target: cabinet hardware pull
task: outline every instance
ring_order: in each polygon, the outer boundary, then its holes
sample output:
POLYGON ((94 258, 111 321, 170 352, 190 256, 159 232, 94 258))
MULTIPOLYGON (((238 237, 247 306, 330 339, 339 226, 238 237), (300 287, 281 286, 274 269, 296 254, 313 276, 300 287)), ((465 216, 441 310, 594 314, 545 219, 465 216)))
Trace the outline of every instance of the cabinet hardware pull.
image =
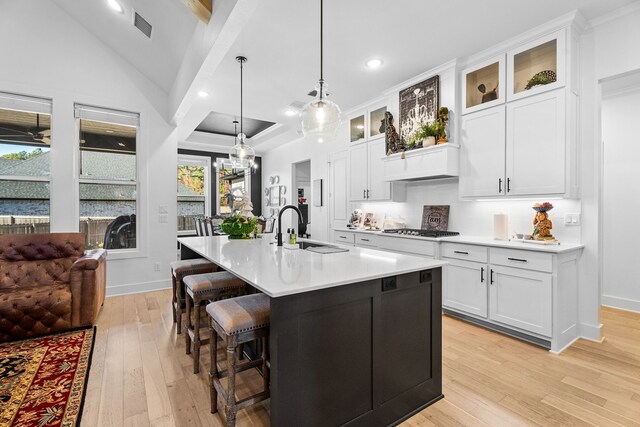
POLYGON ((502 180, 503 179, 499 178, 499 193, 502 193, 502 180))
POLYGON ((507 178, 507 192, 510 192, 510 178, 507 178))
POLYGON ((360 240, 362 241, 369 242, 370 240, 369 239, 361 238, 360 240))
POLYGON ((344 236, 337 236, 342 239, 346 239, 348 237, 344 236))
POLYGON ((366 191, 366 198, 369 199, 370 197, 369 195, 370 191, 368 188, 366 191))
POLYGON ((481 270, 481 283, 484 283, 484 267, 482 267, 481 270))
POLYGON ((492 285, 494 283, 493 274, 494 272, 492 268, 490 271, 490 284, 492 285))
POLYGON ((363 189, 363 199, 366 199, 366 191, 367 190, 363 189))
POLYGON ((526 259, 513 258, 509 257, 508 260, 512 261, 525 262, 525 263, 528 262, 526 259))
POLYGON ((454 253, 459 254, 461 254, 468 255, 469 253, 465 251, 456 251, 458 250, 454 251, 454 253))

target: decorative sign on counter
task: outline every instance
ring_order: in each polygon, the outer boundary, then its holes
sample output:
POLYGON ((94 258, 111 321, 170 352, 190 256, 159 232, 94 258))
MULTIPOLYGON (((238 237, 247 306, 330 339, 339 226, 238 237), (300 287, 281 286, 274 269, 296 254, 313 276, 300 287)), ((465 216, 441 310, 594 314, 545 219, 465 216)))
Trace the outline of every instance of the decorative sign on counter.
POLYGON ((424 205, 423 210, 422 222, 421 229, 428 230, 447 231, 448 225, 448 219, 450 207, 449 205, 424 205))

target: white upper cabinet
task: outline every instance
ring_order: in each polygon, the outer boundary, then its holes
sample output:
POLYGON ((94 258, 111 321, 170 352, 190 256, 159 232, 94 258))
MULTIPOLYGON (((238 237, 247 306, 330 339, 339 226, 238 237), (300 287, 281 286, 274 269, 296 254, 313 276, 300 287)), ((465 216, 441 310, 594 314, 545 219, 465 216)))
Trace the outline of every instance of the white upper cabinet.
POLYGON ((565 36, 566 30, 562 29, 512 50, 507 53, 507 100, 510 101, 556 89, 565 85, 566 67, 566 55, 565 36))
POLYGON ((557 196, 571 198, 578 196, 577 175, 577 140, 578 86, 567 79, 578 68, 576 28, 568 23, 562 29, 552 29, 535 39, 513 44, 511 49, 500 52, 497 47, 495 56, 475 63, 459 73, 463 116, 460 122, 461 155, 459 189, 461 198, 544 196, 557 196), (506 67, 502 65, 506 55, 506 67), (495 93, 489 92, 498 87, 495 93))
POLYGON ((503 195, 506 187, 505 176, 505 105, 500 105, 485 110, 463 116, 461 126, 461 135, 460 192, 460 197, 478 197, 503 195))
POLYGON ((462 95, 462 113, 466 114, 495 106, 505 102, 505 56, 503 54, 477 64, 462 71, 461 83, 462 95))
POLYGON ((352 201, 367 200, 368 180, 368 149, 367 144, 359 144, 349 148, 349 174, 350 178, 349 185, 349 199, 352 201))
POLYGON ((383 167, 383 158, 385 154, 386 142, 383 138, 379 138, 368 143, 368 179, 369 183, 368 190, 368 200, 377 201, 391 200, 391 190, 392 184, 384 180, 384 176, 381 172, 383 167))
POLYGON ((565 91, 561 89, 521 99, 507 104, 506 172, 507 186, 507 194, 515 196, 542 194, 546 195, 561 194, 565 193, 565 136, 566 132, 565 119, 565 91))

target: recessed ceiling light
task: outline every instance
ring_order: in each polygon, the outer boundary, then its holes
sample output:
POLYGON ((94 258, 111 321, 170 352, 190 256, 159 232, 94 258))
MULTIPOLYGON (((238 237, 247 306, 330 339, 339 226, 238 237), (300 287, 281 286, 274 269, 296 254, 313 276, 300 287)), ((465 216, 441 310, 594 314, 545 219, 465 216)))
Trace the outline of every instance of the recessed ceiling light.
POLYGON ((122 14, 124 11, 123 7, 122 7, 118 1, 114 0, 107 0, 107 2, 111 9, 112 9, 117 12, 122 14))
POLYGON ((364 129, 364 125, 357 125, 357 127, 356 125, 357 129, 361 130, 364 129))
POLYGON ((298 112, 294 110, 290 109, 289 109, 285 111, 285 114, 290 117, 297 115, 298 115, 298 112))
POLYGON ((107 128, 106 133, 112 134, 113 132, 114 134, 114 130, 108 129, 107 128))
POLYGON ((383 61, 380 59, 375 58, 370 60, 366 62, 366 64, 368 68, 373 69, 375 69, 379 67, 383 64, 383 61))
POLYGON ((202 90, 198 92, 198 96, 202 98, 205 98, 209 96, 209 93, 203 90, 202 90))
POLYGON ((124 143, 120 142, 118 142, 118 145, 122 147, 125 147, 126 145, 124 143))

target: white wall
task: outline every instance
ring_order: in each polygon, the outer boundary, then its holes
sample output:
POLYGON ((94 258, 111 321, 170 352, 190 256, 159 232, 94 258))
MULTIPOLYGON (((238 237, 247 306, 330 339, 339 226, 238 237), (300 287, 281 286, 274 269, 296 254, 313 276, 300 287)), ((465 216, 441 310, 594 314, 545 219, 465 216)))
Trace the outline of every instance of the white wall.
POLYGON ((601 143, 601 83, 621 75, 640 69, 640 51, 637 47, 640 43, 640 1, 591 22, 593 27, 583 35, 581 42, 581 141, 581 189, 583 220, 582 229, 582 243, 586 245, 581 261, 580 294, 580 314, 583 325, 590 324, 589 331, 583 331, 584 335, 598 338, 601 326, 598 320, 598 307, 601 291, 604 287, 602 273, 603 247, 599 232, 603 219, 601 181, 602 168, 601 143))
POLYGON ((3 42, 0 72, 0 91, 4 91, 53 99, 52 140, 51 227, 54 232, 78 231, 78 206, 77 133, 73 110, 74 102, 141 113, 141 118, 138 151, 141 168, 138 214, 142 235, 137 239, 140 247, 136 258, 118 259, 113 253, 109 256, 107 274, 108 294, 126 293, 170 287, 169 264, 176 256, 176 196, 175 185, 177 141, 175 128, 166 122, 167 95, 133 68, 49 0, 30 0, 16 1, 0 0, 0 38, 3 42), (169 222, 160 224, 158 220, 158 206, 167 206, 169 222), (160 271, 154 272, 154 262, 160 263, 160 271))
POLYGON ((640 260, 640 256, 635 246, 635 236, 640 236, 640 223, 637 216, 640 211, 640 197, 632 190, 640 181, 640 121, 638 120, 640 111, 640 84, 633 89, 626 88, 613 94, 603 91, 602 114, 603 165, 603 210, 602 261, 603 265, 602 304, 640 311, 640 281, 635 273, 635 268, 640 260))

